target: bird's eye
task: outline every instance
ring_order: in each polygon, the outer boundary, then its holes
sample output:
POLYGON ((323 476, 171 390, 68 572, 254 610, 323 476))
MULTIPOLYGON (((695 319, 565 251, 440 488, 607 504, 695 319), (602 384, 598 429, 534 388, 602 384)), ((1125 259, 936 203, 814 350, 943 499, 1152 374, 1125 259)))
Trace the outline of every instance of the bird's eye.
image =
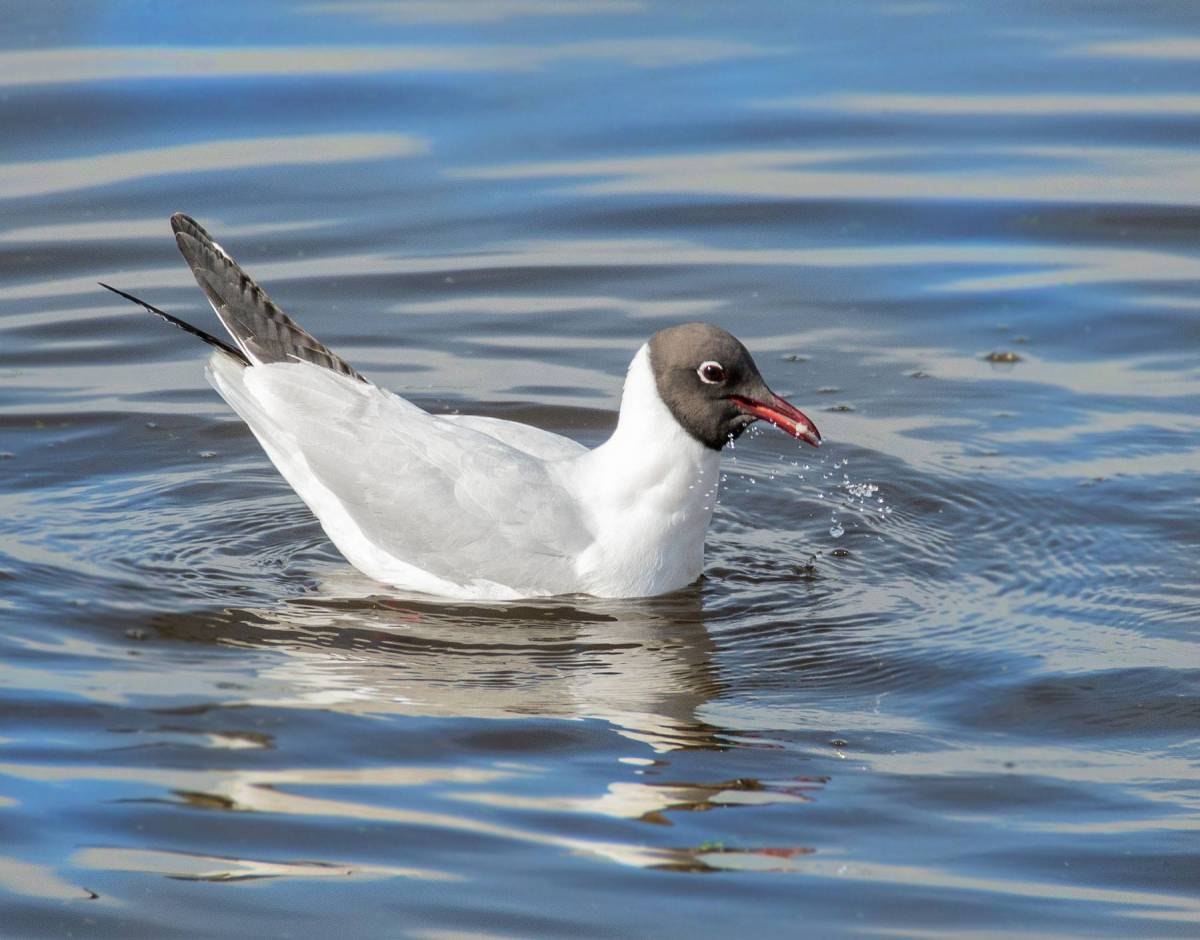
POLYGON ((697 372, 701 380, 707 384, 719 384, 725 381, 726 377, 725 371, 721 365, 714 361, 706 361, 700 365, 697 372))

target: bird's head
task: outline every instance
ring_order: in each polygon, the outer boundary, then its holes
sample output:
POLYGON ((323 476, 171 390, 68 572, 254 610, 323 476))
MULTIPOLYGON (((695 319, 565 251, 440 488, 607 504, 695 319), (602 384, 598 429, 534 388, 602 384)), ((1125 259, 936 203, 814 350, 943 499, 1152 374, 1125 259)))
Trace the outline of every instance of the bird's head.
POLYGON ((650 364, 659 396, 679 424, 693 437, 709 448, 719 450, 736 438, 754 421, 764 420, 812 446, 820 446, 821 436, 814 423, 800 410, 770 390, 745 346, 725 330, 706 323, 688 323, 661 330, 649 341, 650 364))

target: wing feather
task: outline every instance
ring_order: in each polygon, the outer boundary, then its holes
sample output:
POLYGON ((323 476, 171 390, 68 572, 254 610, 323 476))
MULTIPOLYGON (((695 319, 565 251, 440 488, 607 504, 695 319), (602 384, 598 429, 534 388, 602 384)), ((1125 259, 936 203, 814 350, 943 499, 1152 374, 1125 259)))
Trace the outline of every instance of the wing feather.
POLYGON ((171 218, 171 224, 180 250, 217 315, 238 346, 252 362, 260 364, 303 360, 365 383, 365 379, 356 370, 301 327, 278 307, 232 258, 198 223, 183 213, 176 213, 171 218))

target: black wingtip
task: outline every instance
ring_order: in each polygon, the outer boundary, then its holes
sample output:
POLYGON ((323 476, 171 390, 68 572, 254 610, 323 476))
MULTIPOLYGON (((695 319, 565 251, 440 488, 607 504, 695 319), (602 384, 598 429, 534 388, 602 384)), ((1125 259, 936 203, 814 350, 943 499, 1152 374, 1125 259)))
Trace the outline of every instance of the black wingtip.
POLYGON ((158 317, 230 355, 247 366, 251 365, 250 360, 242 351, 214 336, 172 315, 129 293, 102 282, 96 282, 102 287, 143 308, 148 312, 158 317))
POLYGON ((170 225, 178 243, 181 236, 193 238, 203 243, 212 244, 214 240, 210 234, 194 219, 185 213, 176 211, 170 218, 170 225))

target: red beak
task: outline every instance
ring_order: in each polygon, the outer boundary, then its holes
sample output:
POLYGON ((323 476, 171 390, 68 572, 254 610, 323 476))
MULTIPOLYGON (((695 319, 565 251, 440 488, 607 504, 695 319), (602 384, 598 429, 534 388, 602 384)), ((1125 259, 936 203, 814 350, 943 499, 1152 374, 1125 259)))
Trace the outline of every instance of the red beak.
POLYGON ((758 418, 767 421, 787 433, 815 447, 820 445, 821 435, 814 423, 801 411, 781 397, 768 392, 770 400, 766 402, 757 401, 735 395, 729 399, 741 410, 758 418))

